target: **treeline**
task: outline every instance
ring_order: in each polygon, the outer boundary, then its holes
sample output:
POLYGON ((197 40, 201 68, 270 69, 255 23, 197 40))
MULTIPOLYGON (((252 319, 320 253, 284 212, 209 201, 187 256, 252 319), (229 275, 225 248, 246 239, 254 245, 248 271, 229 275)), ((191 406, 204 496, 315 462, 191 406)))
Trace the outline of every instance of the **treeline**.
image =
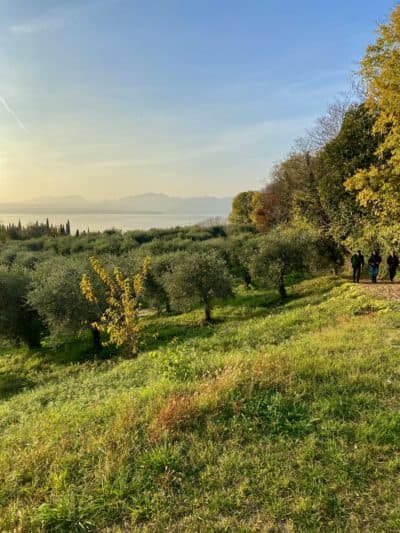
MULTIPOLYGON (((23 226, 20 221, 16 224, 12 223, 6 224, 0 224, 0 241, 4 242, 7 240, 24 240, 46 236, 54 237, 60 235, 71 236, 71 229, 70 222, 68 219, 65 224, 56 225, 50 224, 48 217, 45 223, 41 223, 37 222, 23 226)), ((79 236, 79 231, 75 234, 79 236)))
POLYGON ((124 232, 114 229, 107 230, 103 232, 82 232, 77 235, 62 235, 63 238, 54 238, 54 236, 44 235, 38 237, 20 240, 6 240, 0 247, 0 264, 11 265, 15 263, 30 268, 39 260, 43 260, 44 257, 52 257, 58 255, 68 256, 85 253, 94 255, 105 254, 122 255, 145 244, 150 254, 156 251, 160 253, 185 249, 193 242, 199 242, 229 235, 243 231, 256 232, 255 228, 251 227, 243 228, 239 227, 228 230, 221 225, 161 229, 154 229, 147 231, 138 230, 124 232))
POLYGON ((251 223, 261 232, 266 233, 278 225, 297 225, 299 221, 321 232, 340 250, 350 251, 359 248, 367 250, 378 248, 385 252, 400 245, 400 56, 398 52, 400 45, 400 6, 396 6, 388 22, 379 28, 376 42, 368 47, 360 69, 359 99, 352 102, 336 102, 305 137, 296 143, 295 147, 285 160, 275 166, 270 180, 262 191, 249 191, 239 194, 234 200, 230 220, 235 223, 251 223))

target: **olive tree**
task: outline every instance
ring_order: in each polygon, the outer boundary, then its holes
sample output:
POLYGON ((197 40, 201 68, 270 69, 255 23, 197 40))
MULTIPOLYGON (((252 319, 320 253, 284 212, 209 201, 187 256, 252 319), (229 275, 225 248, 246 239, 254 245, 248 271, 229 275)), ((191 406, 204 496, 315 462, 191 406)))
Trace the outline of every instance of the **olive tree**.
POLYGON ((80 283, 84 274, 89 273, 89 268, 86 258, 74 257, 56 257, 40 264, 33 275, 32 288, 28 297, 29 304, 40 314, 53 336, 74 335, 79 333, 84 329, 89 329, 91 333, 95 350, 101 350, 101 340, 100 331, 94 324, 100 317, 102 310, 102 304, 98 302, 90 302, 81 294, 80 283))
POLYGON ((203 304, 206 323, 212 321, 212 306, 216 298, 226 298, 232 296, 232 281, 229 273, 226 264, 216 250, 205 251, 183 254, 173 266, 172 271, 164 276, 164 283, 172 303, 179 309, 184 309, 195 303, 203 304))
POLYGON ((145 283, 143 297, 145 304, 156 309, 160 312, 163 308, 167 314, 171 312, 171 307, 170 296, 166 288, 164 281, 165 275, 171 272, 173 263, 182 254, 176 253, 171 253, 151 257, 149 268, 145 283))
POLYGON ((303 228, 297 229, 289 227, 278 226, 266 235, 266 237, 261 241, 259 251, 254 258, 252 265, 252 269, 253 275, 265 285, 271 285, 276 286, 282 299, 286 299, 287 295, 285 284, 285 276, 295 273, 298 274, 303 274, 310 271, 316 263, 314 243, 315 238, 313 234, 303 228))
POLYGON ((227 240, 226 244, 227 258, 230 270, 234 277, 237 278, 243 282, 246 290, 251 289, 253 283, 251 267, 253 259, 258 251, 259 237, 238 236, 227 240))
POLYGON ((45 330, 44 325, 35 309, 34 310, 27 300, 30 284, 30 277, 28 271, 21 269, 12 269, 8 270, 4 268, 0 270, 0 335, 8 339, 12 342, 18 345, 22 341, 27 343, 30 348, 39 348, 41 343, 41 338, 45 330))

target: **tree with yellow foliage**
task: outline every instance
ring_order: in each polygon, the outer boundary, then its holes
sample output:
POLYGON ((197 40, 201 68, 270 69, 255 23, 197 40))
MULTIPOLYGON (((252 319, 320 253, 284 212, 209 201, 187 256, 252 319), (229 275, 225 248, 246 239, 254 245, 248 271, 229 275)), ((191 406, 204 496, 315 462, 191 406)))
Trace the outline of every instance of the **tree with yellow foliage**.
POLYGON ((400 216, 400 4, 393 11, 388 22, 378 27, 378 36, 376 42, 368 47, 364 58, 361 64, 361 75, 364 82, 367 96, 366 104, 370 112, 375 118, 373 132, 379 136, 379 144, 376 154, 378 162, 365 170, 361 170, 347 180, 345 184, 348 190, 356 191, 358 200, 361 205, 370 209, 371 213, 379 217, 383 222, 390 221, 398 221, 400 216))
MULTIPOLYGON (((130 277, 125 277, 120 268, 115 268, 110 274, 97 258, 91 256, 89 260, 93 271, 101 281, 106 291, 106 298, 107 306, 99 321, 92 325, 108 335, 110 343, 118 347, 127 346, 133 355, 137 355, 140 343, 142 329, 139 314, 139 303, 145 287, 145 281, 148 273, 149 261, 145 259, 140 272, 130 277)), ((84 275, 81 282, 81 292, 89 302, 96 303, 97 299, 94 288, 88 276, 84 275)))
POLYGON ((254 211, 261 197, 261 193, 257 191, 244 191, 246 192, 241 192, 234 197, 232 203, 232 208, 231 212, 229 216, 229 222, 232 224, 255 224, 254 215, 254 211))

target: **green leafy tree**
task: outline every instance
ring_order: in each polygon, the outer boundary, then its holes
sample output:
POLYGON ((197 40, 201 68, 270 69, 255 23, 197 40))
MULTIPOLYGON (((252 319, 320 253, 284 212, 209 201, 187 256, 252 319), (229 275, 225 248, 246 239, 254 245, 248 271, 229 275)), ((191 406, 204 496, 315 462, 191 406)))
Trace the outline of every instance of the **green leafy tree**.
POLYGON ((170 297, 166 288, 164 280, 165 275, 171 272, 174 261, 177 261, 177 257, 181 254, 177 253, 170 253, 152 257, 149 265, 144 287, 143 296, 143 300, 147 306, 155 308, 160 312, 163 308, 167 314, 171 312, 171 306, 170 297))
POLYGON ((224 249, 226 253, 226 260, 229 266, 229 269, 233 276, 243 282, 246 289, 249 290, 253 284, 251 265, 254 257, 258 251, 259 237, 254 237, 250 238, 247 236, 238 236, 230 238, 225 244, 224 249))
POLYGON ((253 260, 252 269, 253 274, 262 284, 276 286, 282 299, 287 298, 287 293, 285 285, 285 276, 292 274, 303 274, 310 271, 316 263, 315 252, 313 244, 315 238, 313 234, 304 230, 304 228, 295 229, 291 227, 278 226, 268 233, 261 243, 259 252, 253 260))
POLYGON ((356 193, 345 189, 344 183, 359 170, 368 168, 377 161, 375 153, 378 146, 378 138, 373 132, 374 119, 364 104, 351 106, 345 115, 342 126, 337 136, 323 147, 317 156, 316 161, 318 180, 318 191, 322 207, 330 220, 329 232, 339 243, 357 230, 357 226, 364 223, 365 217, 369 215, 357 202, 356 193))
POLYGON ((41 344, 41 338, 45 331, 45 327, 36 310, 29 304, 27 299, 31 281, 29 273, 22 269, 0 269, 0 335, 8 339, 17 345, 21 342, 26 342, 31 349, 39 348, 41 344))
POLYGON ((95 302, 90 302, 81 294, 80 285, 83 275, 88 274, 89 270, 86 259, 78 257, 56 257, 40 264, 33 275, 32 288, 28 296, 29 303, 40 315, 54 337, 61 337, 67 335, 75 335, 86 329, 90 330, 95 351, 101 350, 101 338, 99 328, 94 324, 100 317, 105 304, 104 295, 95 302))
POLYGON ((204 306, 205 322, 211 322, 212 318, 212 310, 213 304, 216 298, 226 298, 232 296, 232 282, 226 264, 216 251, 201 252, 184 254, 178 263, 174 264, 172 271, 164 276, 165 286, 172 303, 179 309, 184 309, 195 303, 199 303, 204 306))

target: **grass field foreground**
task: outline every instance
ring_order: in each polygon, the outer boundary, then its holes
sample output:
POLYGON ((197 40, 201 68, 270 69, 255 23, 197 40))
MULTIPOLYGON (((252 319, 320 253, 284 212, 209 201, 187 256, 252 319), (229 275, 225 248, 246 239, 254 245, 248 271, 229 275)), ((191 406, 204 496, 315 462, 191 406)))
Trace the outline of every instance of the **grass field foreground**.
MULTIPOLYGON (((112 531, 399 531, 400 520, 400 303, 381 298, 331 276, 299 283, 291 288, 289 301, 281 306, 274 293, 260 291, 240 292, 233 301, 216 309, 216 325, 200 326, 201 310, 178 316, 147 319, 148 345, 138 359, 117 358, 100 361, 68 361, 68 354, 47 349, 36 354, 3 346, 0 359, 0 531, 112 531)), ((69 349, 79 351, 79 343, 69 349)))

